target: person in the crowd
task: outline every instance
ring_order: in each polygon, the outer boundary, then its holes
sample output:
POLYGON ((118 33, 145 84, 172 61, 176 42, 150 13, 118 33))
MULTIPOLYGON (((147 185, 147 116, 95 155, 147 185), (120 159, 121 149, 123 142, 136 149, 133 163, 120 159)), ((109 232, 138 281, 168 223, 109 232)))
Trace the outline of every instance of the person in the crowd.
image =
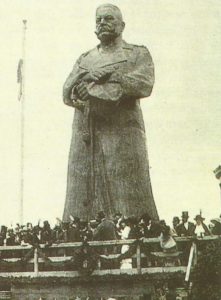
POLYGON ((88 222, 85 220, 80 220, 80 235, 81 241, 86 241, 90 239, 91 238, 91 234, 88 229, 88 222))
POLYGON ((0 246, 3 246, 4 244, 4 242, 6 238, 7 231, 7 227, 3 225, 1 226, 0 237, 0 246))
POLYGON ((210 232, 208 228, 204 222, 202 222, 206 219, 204 218, 200 215, 196 215, 196 217, 194 219, 196 223, 194 226, 193 232, 196 237, 201 237, 210 235, 210 232))
POLYGON ((89 221, 88 226, 88 230, 87 239, 90 240, 88 241, 93 240, 94 233, 98 225, 98 221, 95 219, 93 219, 89 221))
POLYGON ((58 234, 57 237, 58 238, 57 241, 59 243, 64 243, 68 242, 68 235, 69 223, 67 222, 62 222, 61 225, 61 229, 58 234))
POLYGON ((30 244, 34 243, 33 242, 33 235, 35 235, 36 230, 36 228, 34 232, 33 230, 33 226, 32 223, 28 222, 26 225, 27 243, 28 242, 30 244))
POLYGON ((132 216, 128 218, 128 221, 130 225, 130 230, 128 238, 131 239, 138 239, 140 236, 138 225, 138 221, 136 217, 134 216, 132 216))
POLYGON ((160 243, 161 247, 164 252, 176 252, 177 250, 176 242, 172 236, 171 233, 170 226, 164 225, 166 226, 162 226, 161 234, 160 235, 159 240, 160 238, 160 243))
POLYGON ((183 236, 181 237, 188 236, 193 236, 194 234, 194 225, 193 223, 188 221, 189 218, 188 211, 184 211, 183 210, 181 219, 183 220, 181 222, 178 226, 177 224, 176 231, 178 236, 183 236))
POLYGON ((41 220, 38 220, 38 224, 34 226, 36 231, 37 228, 38 230, 38 238, 41 239, 41 236, 42 228, 40 224, 41 220))
POLYGON ((48 246, 52 244, 52 231, 50 225, 48 221, 44 221, 43 223, 43 227, 41 231, 41 242, 42 244, 46 244, 48 246))
MULTIPOLYGON (((131 229, 131 223, 129 218, 126 218, 121 220, 120 225, 121 230, 119 234, 120 234, 122 240, 128 239, 131 229)), ((120 269, 131 269, 132 267, 132 258, 126 258, 121 260, 120 269)), ((126 253, 129 249, 129 245, 122 245, 121 252, 122 254, 126 253)))
POLYGON ((15 239, 15 245, 20 245, 21 241, 21 228, 19 224, 17 223, 14 229, 15 239))
POLYGON ((94 232, 93 240, 103 241, 108 240, 113 240, 117 238, 115 225, 113 221, 106 219, 106 217, 103 211, 99 211, 97 215, 97 219, 99 223, 99 224, 94 232))
POLYGON ((150 218, 149 214, 145 213, 147 214, 142 215, 140 219, 139 225, 140 227, 141 237, 150 238, 159 237, 161 232, 161 226, 159 223, 155 222, 150 218))
POLYGON ((212 222, 210 229, 212 234, 215 235, 221 235, 221 217, 219 218, 217 218, 211 219, 211 224, 212 222))
POLYGON ((161 232, 161 224, 159 222, 152 220, 150 222, 149 234, 150 238, 159 237, 161 232))
POLYGON ((117 238, 119 239, 121 238, 120 235, 117 234, 120 232, 120 223, 123 218, 123 217, 122 213, 118 212, 116 212, 113 218, 113 221, 115 225, 116 229, 117 238))
POLYGON ((34 230, 33 229, 33 227, 32 223, 28 222, 26 226, 27 226, 27 230, 30 231, 34 230))
POLYGON ((52 231, 52 239, 54 243, 59 243, 59 239, 61 234, 62 234, 62 221, 58 218, 56 218, 56 223, 52 231))
POLYGON ((116 212, 113 217, 113 221, 117 228, 117 226, 118 226, 120 221, 123 217, 121 212, 116 212))
POLYGON ((22 226, 21 229, 21 244, 22 246, 26 246, 29 245, 30 239, 30 234, 29 236, 27 228, 26 226, 22 226))
POLYGON ((15 240, 15 236, 14 232, 12 228, 8 229, 7 231, 5 244, 8 246, 12 246, 16 245, 15 240))
POLYGON ((173 236, 177 236, 178 235, 176 230, 178 225, 180 224, 180 220, 178 216, 174 216, 173 218, 172 225, 173 223, 173 228, 171 228, 171 235, 173 236))
POLYGON ((28 243, 35 247, 39 247, 40 243, 40 229, 38 225, 37 225, 33 227, 28 239, 28 243))
POLYGON ((180 259, 176 241, 175 240, 171 233, 171 230, 170 226, 166 225, 161 227, 163 228, 162 229, 160 237, 159 236, 160 244, 161 248, 164 253, 163 256, 165 259, 166 260, 162 263, 166 266, 170 266, 181 265, 181 261, 180 259))
POLYGON ((119 234, 121 238, 121 239, 125 240, 123 239, 128 239, 129 235, 131 229, 129 221, 129 218, 125 217, 126 218, 122 218, 122 219, 119 225, 120 225, 120 230, 119 234))
POLYGON ((80 228, 80 219, 77 217, 72 217, 71 215, 71 220, 68 231, 68 241, 71 242, 79 242, 81 241, 80 228))

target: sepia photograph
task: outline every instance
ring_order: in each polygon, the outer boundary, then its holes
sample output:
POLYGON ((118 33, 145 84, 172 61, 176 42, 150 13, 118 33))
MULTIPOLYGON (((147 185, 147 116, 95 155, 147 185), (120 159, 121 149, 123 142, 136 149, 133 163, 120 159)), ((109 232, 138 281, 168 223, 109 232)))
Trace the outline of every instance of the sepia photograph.
POLYGON ((1 0, 0 5, 0 30, 1 34, 0 61, 1 70, 0 89, 2 100, 0 107, 1 154, 0 167, 0 299, 31 300, 221 300, 221 100, 221 2, 217 0, 109 0, 65 0, 61 1, 55 0, 1 0))

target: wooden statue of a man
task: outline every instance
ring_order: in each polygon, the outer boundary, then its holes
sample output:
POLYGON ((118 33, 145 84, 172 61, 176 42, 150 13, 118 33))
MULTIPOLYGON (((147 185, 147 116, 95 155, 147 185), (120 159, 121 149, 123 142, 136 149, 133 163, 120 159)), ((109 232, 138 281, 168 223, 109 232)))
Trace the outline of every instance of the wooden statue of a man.
POLYGON ((110 4, 98 6, 96 13, 96 34, 101 43, 93 49, 81 55, 74 66, 64 85, 63 92, 64 103, 75 108, 73 127, 73 133, 69 157, 66 202, 63 217, 64 222, 68 220, 70 214, 86 219, 92 218, 102 209, 108 218, 118 211, 128 216, 134 215, 138 216, 147 212, 154 219, 158 219, 158 216, 152 193, 149 172, 148 158, 145 140, 145 129, 139 99, 150 96, 154 82, 154 66, 149 52, 146 47, 128 44, 121 38, 125 26, 120 9, 110 4))

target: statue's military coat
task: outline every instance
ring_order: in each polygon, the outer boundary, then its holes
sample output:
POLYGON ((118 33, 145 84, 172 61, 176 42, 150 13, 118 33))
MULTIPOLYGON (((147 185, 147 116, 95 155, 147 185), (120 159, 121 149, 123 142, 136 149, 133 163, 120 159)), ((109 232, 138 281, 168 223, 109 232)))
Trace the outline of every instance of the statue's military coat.
POLYGON ((116 69, 111 76, 102 82, 97 83, 93 82, 87 83, 88 91, 92 99, 86 102, 84 109, 76 108, 73 123, 73 133, 69 157, 66 200, 63 219, 68 220, 70 214, 85 218, 93 218, 98 211, 103 210, 109 217, 118 211, 126 215, 140 215, 147 212, 156 220, 158 216, 153 198, 150 180, 147 151, 145 141, 145 131, 139 98, 148 97, 151 93, 154 81, 154 66, 150 55, 146 47, 133 45, 123 42, 114 52, 99 52, 99 46, 84 54, 79 58, 64 85, 63 96, 65 104, 71 105, 73 99, 77 106, 77 92, 75 88, 83 79, 90 69, 103 68, 111 65, 116 69))

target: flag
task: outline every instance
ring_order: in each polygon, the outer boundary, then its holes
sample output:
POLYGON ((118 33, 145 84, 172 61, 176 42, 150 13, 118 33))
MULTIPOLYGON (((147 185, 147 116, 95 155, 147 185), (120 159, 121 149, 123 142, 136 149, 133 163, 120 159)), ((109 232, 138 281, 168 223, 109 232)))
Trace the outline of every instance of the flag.
POLYGON ((19 85, 18 100, 20 101, 21 98, 23 93, 23 61, 24 60, 20 59, 18 64, 17 73, 17 82, 19 85))

